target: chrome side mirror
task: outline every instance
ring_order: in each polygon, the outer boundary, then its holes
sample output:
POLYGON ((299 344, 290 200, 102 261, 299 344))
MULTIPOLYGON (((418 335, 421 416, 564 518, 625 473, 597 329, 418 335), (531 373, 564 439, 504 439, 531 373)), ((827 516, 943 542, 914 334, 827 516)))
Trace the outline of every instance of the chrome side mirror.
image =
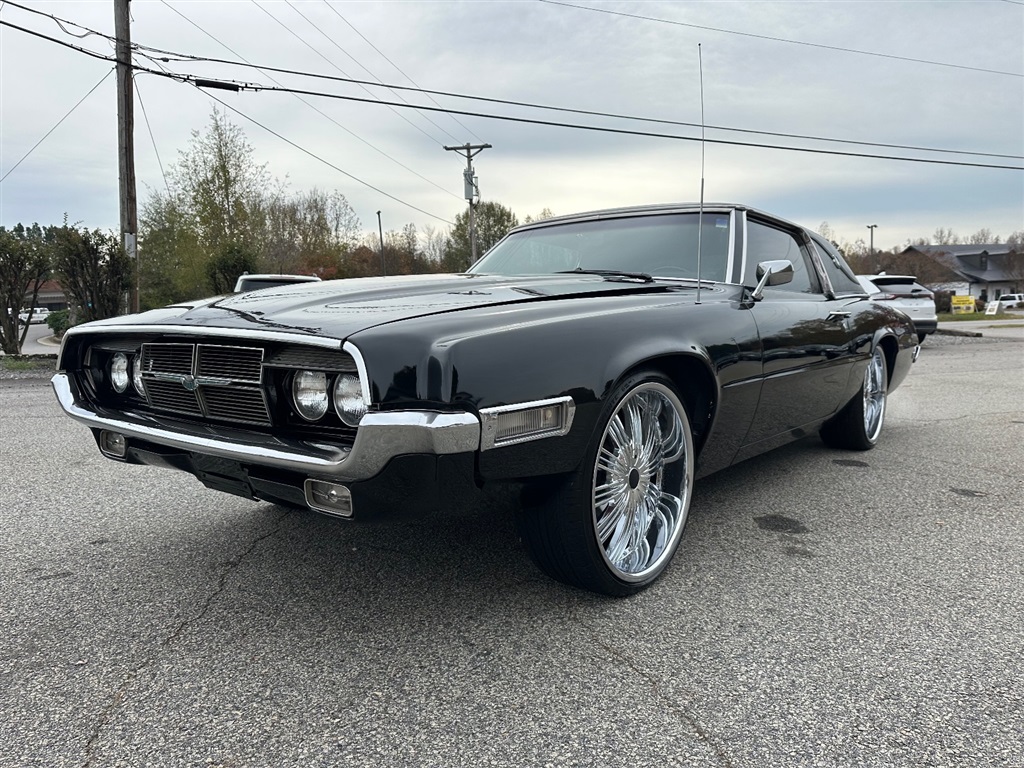
POLYGON ((789 283, 793 280, 794 274, 793 263, 789 260, 771 260, 758 263, 756 273, 759 281, 752 294, 752 298, 756 301, 760 300, 765 286, 776 286, 789 283))

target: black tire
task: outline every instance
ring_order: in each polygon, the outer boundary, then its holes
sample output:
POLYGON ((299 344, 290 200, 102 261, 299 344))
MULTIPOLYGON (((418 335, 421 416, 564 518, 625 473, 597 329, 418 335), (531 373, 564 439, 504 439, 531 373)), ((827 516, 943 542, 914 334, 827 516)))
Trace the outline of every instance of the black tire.
POLYGON ((860 390, 838 414, 821 428, 820 434, 824 442, 831 447, 852 450, 869 450, 876 444, 882 429, 885 413, 888 383, 888 367, 885 353, 881 346, 876 346, 869 361, 860 390))
POLYGON ((592 443, 581 466, 568 475, 549 479, 526 488, 519 518, 522 537, 530 556, 542 571, 561 582, 605 595, 626 596, 639 592, 657 580, 674 556, 684 529, 692 493, 695 458, 689 417, 672 381, 656 371, 641 371, 625 378, 606 400, 592 443))
POLYGON ((917 334, 918 338, 918 342, 919 344, 924 342, 925 338, 930 334, 926 333, 920 333, 920 332, 917 334))

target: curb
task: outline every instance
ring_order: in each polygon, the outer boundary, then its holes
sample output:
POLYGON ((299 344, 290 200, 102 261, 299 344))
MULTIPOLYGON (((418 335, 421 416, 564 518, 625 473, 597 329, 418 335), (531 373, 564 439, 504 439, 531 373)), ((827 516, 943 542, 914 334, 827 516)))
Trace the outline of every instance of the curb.
POLYGON ((940 327, 935 330, 934 333, 941 335, 965 337, 978 338, 982 338, 983 334, 980 332, 968 331, 952 329, 944 329, 940 327))

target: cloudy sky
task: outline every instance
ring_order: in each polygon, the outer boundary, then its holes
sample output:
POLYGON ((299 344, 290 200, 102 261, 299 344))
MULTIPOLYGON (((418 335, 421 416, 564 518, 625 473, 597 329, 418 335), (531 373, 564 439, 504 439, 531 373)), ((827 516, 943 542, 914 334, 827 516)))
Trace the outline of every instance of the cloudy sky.
MULTIPOLYGON (((137 73, 135 144, 140 207, 197 131, 205 128, 215 107, 243 129, 259 160, 295 192, 316 188, 342 191, 368 231, 375 230, 380 209, 386 231, 412 223, 444 230, 463 207, 463 159, 442 145, 490 143, 475 160, 482 196, 510 207, 521 218, 548 208, 557 214, 622 205, 699 199, 701 161, 700 128, 586 115, 381 88, 267 71, 266 67, 540 105, 695 124, 701 123, 698 43, 702 52, 707 140, 1016 167, 1024 167, 1024 4, 1016 0, 751 2, 716 0, 697 2, 500 1, 360 2, 329 0, 132 0, 132 43, 192 56, 252 63, 263 68, 135 57, 136 65, 196 76, 503 116, 681 136, 684 140, 611 133, 397 108, 315 95, 209 90, 151 74, 137 73)), ((965 236, 985 227, 1003 238, 1024 226, 1024 172, 710 143, 706 144, 706 201, 744 202, 814 228, 826 220, 841 240, 868 239, 867 224, 876 224, 875 247, 894 246, 948 227, 965 236)), ((105 229, 118 228, 116 85, 110 63, 5 25, 0 28, 0 224, 76 222, 105 229)), ((112 36, 113 0, 0 2, 0 20, 110 57, 112 36), (59 24, 34 10, 82 25, 59 24)))

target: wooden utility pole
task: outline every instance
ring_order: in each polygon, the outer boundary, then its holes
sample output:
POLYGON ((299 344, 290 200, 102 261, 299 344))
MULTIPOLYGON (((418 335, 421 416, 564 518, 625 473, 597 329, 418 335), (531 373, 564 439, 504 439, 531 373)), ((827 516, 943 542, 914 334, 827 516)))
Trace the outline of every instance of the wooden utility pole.
POLYGON ((120 202, 120 223, 123 245, 135 268, 135 280, 130 301, 130 309, 134 312, 139 312, 139 265, 137 247, 137 205, 134 151, 133 79, 132 74, 129 6, 130 0, 114 0, 117 72, 118 157, 120 202))
POLYGON ((468 143, 460 146, 444 146, 445 151, 456 151, 467 159, 467 168, 463 171, 465 196, 469 205, 469 227, 471 251, 471 265, 477 261, 476 229, 475 222, 475 206, 479 199, 479 186, 472 167, 472 158, 485 149, 493 147, 489 144, 472 145, 468 143))

